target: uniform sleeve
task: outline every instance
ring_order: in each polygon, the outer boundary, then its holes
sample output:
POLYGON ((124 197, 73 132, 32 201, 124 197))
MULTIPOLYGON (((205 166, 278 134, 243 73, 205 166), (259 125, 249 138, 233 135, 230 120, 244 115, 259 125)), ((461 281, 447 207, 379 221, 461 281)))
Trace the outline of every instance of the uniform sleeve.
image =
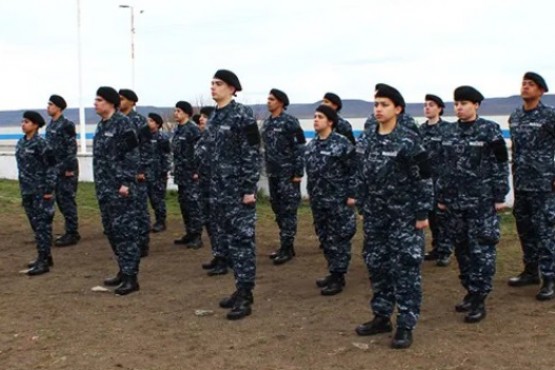
POLYGON ((344 161, 345 166, 346 170, 347 182, 347 197, 350 198, 356 199, 357 193, 357 170, 356 151, 354 146, 349 142, 346 146, 344 161))
POLYGON ((244 113, 242 128, 241 152, 239 177, 241 178, 241 191, 243 195, 248 194, 255 194, 257 191, 257 185, 260 175, 260 135, 257 123, 251 110, 247 109, 244 113))
POLYGON ((63 130, 64 144, 63 153, 64 151, 63 159, 60 163, 60 167, 58 173, 63 173, 67 171, 72 172, 78 170, 77 153, 77 145, 75 124, 68 120, 64 123, 63 130))
POLYGON ((355 145, 355 138, 353 133, 351 124, 347 121, 343 120, 341 125, 338 125, 337 129, 337 133, 338 133, 344 136, 349 140, 351 144, 355 145))
POLYGON ((415 212, 417 220, 424 220, 428 218, 428 214, 433 208, 433 203, 434 199, 433 194, 433 182, 431 176, 431 170, 428 155, 421 143, 420 140, 415 140, 412 144, 412 146, 409 151, 410 173, 415 185, 412 188, 416 206, 415 212))
POLYGON ((138 141, 139 139, 139 165, 137 174, 144 174, 149 164, 150 159, 148 150, 146 150, 146 146, 148 145, 152 135, 151 135, 146 119, 142 116, 136 114, 133 118, 136 122, 135 126, 136 126, 138 141))
POLYGON ((45 174, 46 178, 44 179, 45 187, 45 194, 52 194, 54 191, 58 175, 58 169, 56 165, 56 159, 52 148, 45 143, 45 144, 42 150, 41 157, 44 165, 46 169, 45 174))
POLYGON ((115 176, 117 181, 120 186, 123 185, 128 187, 132 184, 136 182, 136 176, 138 173, 140 163, 139 142, 136 131, 131 124, 124 122, 120 122, 117 124, 121 125, 118 138, 118 152, 119 152, 114 164, 116 173, 115 176))
POLYGON ((306 141, 303 129, 300 125, 299 121, 295 118, 292 123, 294 153, 293 172, 293 177, 303 177, 304 171, 304 157, 306 141))
POLYGON ((492 163, 492 178, 493 176, 492 189, 494 199, 496 203, 503 203, 510 189, 509 186, 509 178, 508 155, 505 141, 500 128, 496 123, 492 133, 492 139, 489 144, 490 152, 489 159, 492 163))
POLYGON ((162 134, 160 137, 160 142, 159 142, 161 154, 160 159, 161 157, 161 163, 162 173, 166 175, 171 171, 171 146, 169 140, 169 139, 166 135, 162 134))

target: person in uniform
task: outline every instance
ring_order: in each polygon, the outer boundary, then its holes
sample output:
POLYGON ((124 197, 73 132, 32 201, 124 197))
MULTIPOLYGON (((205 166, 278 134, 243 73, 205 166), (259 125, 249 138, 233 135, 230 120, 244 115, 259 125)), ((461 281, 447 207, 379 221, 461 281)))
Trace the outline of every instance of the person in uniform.
POLYGON ((104 232, 118 261, 119 270, 115 277, 106 279, 103 283, 107 286, 117 286, 114 292, 118 295, 125 295, 139 290, 138 278, 141 251, 138 244, 139 232, 137 209, 137 198, 141 196, 138 187, 137 175, 140 163, 139 144, 136 128, 129 118, 118 110, 120 103, 120 94, 111 87, 104 86, 97 89, 95 101, 95 110, 101 119, 97 126, 93 141, 93 172, 97 199, 99 204, 104 232))
POLYGON ((275 88, 270 90, 266 105, 271 115, 263 122, 261 135, 264 146, 264 158, 269 185, 270 201, 279 229, 280 239, 280 248, 270 255, 274 265, 284 264, 295 256, 294 241, 297 230, 297 212, 301 198, 300 184, 303 176, 304 166, 304 146, 306 142, 303 131, 298 120, 285 112, 289 103, 289 99, 285 92, 275 88))
POLYGON ((58 168, 55 154, 49 146, 46 140, 39 135, 39 129, 45 125, 44 118, 36 111, 27 111, 23 113, 22 130, 25 135, 18 141, 15 152, 17 164, 19 185, 24 209, 34 233, 38 255, 35 261, 29 263, 27 275, 32 276, 39 275, 49 272, 49 268, 54 265, 51 254, 52 236, 52 223, 55 211, 54 206, 54 193, 58 176, 58 168))
POLYGON ((321 104, 316 110, 314 117, 314 128, 318 136, 307 144, 305 158, 307 178, 307 189, 314 220, 314 227, 323 251, 327 264, 329 275, 316 281, 317 286, 321 288, 321 295, 330 296, 340 293, 345 285, 345 278, 351 258, 351 240, 356 232, 355 203, 356 181, 355 148, 346 137, 337 133, 332 129, 338 120, 337 114, 333 108, 321 104))
POLYGON ((323 97, 322 104, 332 107, 338 115, 338 122, 334 127, 334 131, 344 136, 355 146, 355 139, 352 128, 350 122, 341 117, 339 114, 342 108, 342 101, 340 97, 336 94, 331 92, 327 92, 323 97))
POLYGON ((256 267, 255 239, 256 199, 257 188, 260 172, 260 134, 252 109, 236 102, 233 98, 242 88, 238 78, 232 71, 221 69, 215 73, 211 83, 211 94, 217 105, 207 124, 205 140, 210 151, 206 159, 210 165, 210 197, 214 205, 213 209, 217 227, 218 246, 225 256, 225 260, 234 271, 236 291, 231 295, 220 301, 220 307, 230 309, 227 315, 228 320, 237 320, 251 314, 253 301, 252 291, 255 285, 256 267))
POLYGON ((148 210, 148 192, 146 176, 146 170, 152 159, 150 155, 151 149, 151 135, 150 130, 147 124, 147 119, 136 111, 135 108, 138 101, 138 96, 133 90, 127 89, 119 89, 120 101, 120 111, 130 119, 135 128, 139 141, 139 154, 140 158, 139 167, 137 175, 137 184, 138 196, 135 198, 136 202, 139 232, 138 244, 141 251, 141 257, 145 257, 149 255, 150 229, 150 220, 148 210))
POLYGON ((363 336, 389 332, 393 330, 390 318, 396 306, 398 311, 396 332, 391 343, 392 348, 402 349, 410 347, 413 339, 412 333, 419 319, 422 293, 421 284, 421 263, 423 258, 424 238, 424 230, 428 225, 428 213, 432 209, 433 191, 430 167, 427 154, 417 133, 400 122, 404 104, 404 99, 398 90, 386 84, 378 84, 375 94, 374 107, 374 116, 378 124, 372 130, 366 131, 364 136, 357 142, 358 171, 357 176, 358 181, 357 204, 363 215, 364 223, 364 238, 363 257, 368 270, 373 294, 370 304, 374 315, 374 319, 356 327, 356 334, 363 336))
POLYGON ((496 261, 496 246, 500 238, 500 227, 497 212, 504 208, 505 197, 509 191, 508 176, 508 154, 504 138, 498 124, 478 116, 478 109, 484 97, 478 90, 470 86, 460 86, 454 90, 455 111, 459 120, 450 126, 442 140, 443 169, 437 183, 437 193, 438 208, 446 213, 446 226, 449 231, 449 239, 453 242, 459 267, 459 279, 467 293, 461 302, 455 306, 456 312, 466 312, 464 322, 473 323, 483 320, 486 316, 485 300, 491 291, 496 261))
MULTIPOLYGON (((431 94, 425 95, 424 112, 427 121, 419 127, 423 145, 427 152, 429 157, 430 166, 432 170, 432 179, 435 186, 439 177, 439 173, 443 168, 441 161, 441 144, 444 133, 450 123, 444 121, 441 117, 443 114, 445 107, 443 100, 438 96, 431 94)), ((434 201, 434 208, 428 215, 432 239, 431 243, 432 247, 431 251, 425 254, 424 259, 428 261, 436 261, 436 266, 445 267, 450 263, 451 249, 451 243, 446 239, 445 220, 445 213, 437 208, 437 201, 434 201)))
POLYGON ((54 241, 55 246, 63 247, 77 244, 80 239, 80 235, 78 231, 78 214, 76 200, 76 196, 78 184, 79 169, 77 157, 77 145, 75 125, 73 122, 64 117, 63 112, 66 108, 67 104, 63 97, 56 95, 52 95, 48 101, 47 112, 51 119, 46 128, 46 139, 56 158, 56 166, 58 170, 58 175, 55 192, 55 199, 59 209, 63 216, 65 221, 65 233, 54 241))
POLYGON ((195 146, 201 135, 198 127, 190 118, 193 113, 193 109, 190 103, 183 101, 178 101, 175 106, 174 117, 178 124, 175 130, 172 140, 172 147, 174 163, 174 181, 178 186, 178 197, 183 221, 185 228, 185 234, 180 238, 175 240, 174 243, 180 245, 184 245, 188 248, 199 249, 203 244, 201 239, 202 227, 202 219, 199 201, 200 196, 197 170, 195 164, 195 146))
POLYGON ((169 138, 166 132, 162 131, 163 120, 161 116, 152 112, 148 114, 147 121, 151 136, 150 145, 147 146, 149 159, 145 170, 145 174, 149 201, 155 215, 155 222, 152 226, 151 231, 157 233, 166 230, 166 219, 167 215, 165 198, 166 194, 168 175, 170 171, 171 161, 171 148, 169 138))
POLYGON ((540 102, 544 93, 548 92, 548 87, 543 77, 534 72, 526 72, 523 78, 521 88, 521 95, 523 106, 515 110, 509 118, 509 124, 512 142, 513 180, 515 199, 513 211, 523 253, 524 271, 517 276, 509 279, 508 284, 515 287, 540 284, 540 278, 543 283, 536 297, 539 301, 550 300, 555 296, 555 191, 555 110, 540 102))

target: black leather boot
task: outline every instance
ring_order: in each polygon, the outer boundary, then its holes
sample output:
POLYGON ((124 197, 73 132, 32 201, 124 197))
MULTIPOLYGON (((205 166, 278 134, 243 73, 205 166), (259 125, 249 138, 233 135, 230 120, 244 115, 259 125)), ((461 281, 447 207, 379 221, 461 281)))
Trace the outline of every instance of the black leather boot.
POLYGON ((218 258, 217 257, 213 257, 211 261, 207 263, 204 263, 200 266, 202 266, 202 269, 209 270, 210 270, 216 267, 218 260, 218 258))
POLYGON ((397 328, 396 332, 393 339, 391 343, 391 347, 395 349, 405 349, 410 347, 412 343, 412 330, 403 328, 397 328))
POLYGON ((208 271, 207 275, 209 276, 213 276, 224 275, 228 273, 227 261, 226 259, 222 257, 218 257, 217 260, 216 266, 212 269, 208 271))
POLYGON ((552 278, 544 278, 543 281, 542 285, 539 291, 536 296, 536 300, 542 301, 551 300, 555 295, 555 280, 552 278))
POLYGON ((331 274, 321 278, 317 279, 316 282, 317 287, 322 288, 326 287, 330 281, 331 278, 331 274))
POLYGON ((445 267, 449 265, 451 260, 450 256, 441 255, 440 257, 439 255, 436 261, 436 266, 441 267, 445 267))
POLYGON ((136 291, 140 291, 140 287, 137 280, 137 275, 130 275, 122 274, 122 281, 121 285, 114 290, 115 295, 126 295, 136 291))
POLYGON ((463 320, 467 323, 476 323, 483 320, 486 316, 485 300, 487 296, 486 294, 471 294, 470 303, 471 301, 471 306, 467 314, 463 320))
POLYGON ((425 253, 424 258, 425 261, 434 261, 438 259, 438 257, 439 257, 436 249, 433 249, 429 252, 425 253))
POLYGON ((43 274, 49 272, 49 264, 48 257, 49 257, 47 253, 39 253, 38 257, 34 264, 32 268, 27 271, 27 275, 31 276, 35 276, 43 274))
POLYGON ((251 306, 253 303, 253 299, 252 290, 243 288, 240 288, 237 293, 232 309, 228 312, 227 317, 228 320, 238 320, 250 315, 252 311, 251 306))
MULTIPOLYGON (((54 265, 52 256, 50 253, 47 258, 48 266, 51 267, 54 265)), ((37 257, 37 260, 31 261, 27 264, 28 269, 29 268, 33 268, 36 263, 38 259, 37 257)))
POLYGON ((154 233, 158 233, 163 231, 166 230, 166 226, 165 223, 161 222, 157 222, 152 226, 151 231, 154 233))
POLYGON ((67 233, 56 239, 54 245, 58 247, 64 247, 68 246, 75 245, 79 242, 80 238, 80 237, 79 233, 67 233))
POLYGON ((179 245, 184 245, 188 243, 191 239, 191 235, 187 234, 185 236, 184 234, 181 238, 177 239, 174 240, 174 244, 179 245))
POLYGON ((540 280, 538 268, 538 264, 526 264, 524 271, 517 276, 511 277, 508 281, 508 285, 514 287, 520 287, 530 285, 535 285, 540 284, 540 280))
POLYGON ((327 285, 321 290, 321 295, 326 296, 330 296, 335 295, 341 293, 345 284, 344 274, 336 273, 332 273, 329 280, 327 285))
POLYGON ((229 309, 233 308, 234 305, 236 300, 239 293, 237 289, 231 296, 222 299, 219 303, 220 308, 229 309))
POLYGON ((106 278, 103 283, 106 286, 118 286, 122 283, 122 279, 123 275, 121 271, 121 269, 114 277, 110 278, 106 278))
POLYGON ((455 311, 458 312, 467 312, 470 310, 471 306, 471 301, 472 295, 469 293, 467 293, 461 302, 455 305, 455 311))
POLYGON ((287 244, 289 245, 283 245, 279 252, 278 253, 273 259, 273 264, 276 265, 280 265, 285 263, 289 261, 295 256, 295 252, 294 248, 292 244, 287 244))
POLYGON ((200 234, 194 234, 196 235, 192 235, 189 241, 185 244, 186 248, 192 249, 196 249, 194 250, 201 248, 203 245, 202 239, 200 234))
POLYGON ((383 333, 391 332, 393 330, 390 318, 381 316, 375 316, 372 321, 367 322, 360 325, 355 329, 356 333, 360 336, 369 336, 378 334, 383 333))

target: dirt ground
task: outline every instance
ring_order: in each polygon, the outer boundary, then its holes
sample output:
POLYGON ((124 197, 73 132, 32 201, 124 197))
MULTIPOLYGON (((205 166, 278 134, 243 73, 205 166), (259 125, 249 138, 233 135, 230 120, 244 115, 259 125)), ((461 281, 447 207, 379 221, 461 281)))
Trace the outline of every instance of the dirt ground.
MULTIPOLYGON (((151 255, 142 261, 140 278, 141 292, 124 297, 90 291, 117 268, 102 232, 98 216, 91 215, 82 219, 81 232, 83 238, 79 246, 53 249, 55 265, 49 274, 31 278, 19 273, 35 253, 28 225, 21 211, 0 214, 0 369, 85 369, 89 370, 128 369, 551 369, 555 368, 554 350, 555 302, 540 303, 535 300, 536 287, 514 289, 506 285, 507 277, 520 269, 518 246, 514 233, 505 236, 499 248, 498 273, 495 279, 494 291, 488 300, 488 318, 480 324, 465 324, 453 307, 464 294, 458 283, 455 263, 444 269, 429 263, 424 264, 424 300, 420 322, 414 333, 414 344, 408 351, 390 350, 391 334, 357 338, 353 328, 372 317, 367 304, 371 294, 366 271, 362 262, 360 225, 353 247, 353 258, 345 292, 333 297, 322 297, 313 280, 326 274, 324 261, 313 233, 310 213, 301 214, 296 259, 280 267, 273 266, 267 256, 277 243, 277 229, 267 209, 259 218, 257 233, 258 272, 253 315, 234 323, 225 319, 226 311, 218 307, 218 300, 234 291, 233 276, 207 277, 199 265, 211 258, 208 245, 196 251, 175 247, 171 241, 181 233, 180 219, 173 215, 166 232, 152 235, 151 255), (207 316, 196 316, 195 310, 208 310, 207 316)), ((60 217, 56 215, 55 231, 61 232, 60 217)))

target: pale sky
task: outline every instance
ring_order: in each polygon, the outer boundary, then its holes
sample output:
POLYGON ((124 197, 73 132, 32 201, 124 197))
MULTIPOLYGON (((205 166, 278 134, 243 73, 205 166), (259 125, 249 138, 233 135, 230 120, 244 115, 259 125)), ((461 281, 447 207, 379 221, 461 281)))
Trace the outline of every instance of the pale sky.
MULTIPOLYGON (((136 90, 140 105, 170 106, 181 100, 210 102, 209 84, 214 73, 219 68, 231 69, 238 75, 244 89, 237 100, 251 104, 265 102, 268 91, 274 86, 286 91, 293 103, 311 103, 319 100, 326 91, 333 91, 345 99, 371 100, 375 83, 384 82, 397 87, 408 102, 421 102, 425 93, 434 93, 452 101, 453 88, 463 84, 473 85, 487 97, 503 97, 517 94, 523 73, 530 70, 540 73, 555 92, 555 50, 554 33, 555 2, 548 0, 464 0, 460 1, 438 0, 337 0, 333 1, 253 0, 81 0, 81 22, 83 73, 83 104, 91 107, 98 86, 131 87, 130 10, 118 8, 120 4, 133 5, 135 10, 136 90)), ((0 0, 0 110, 43 108, 52 92, 64 96, 71 107, 79 106, 77 40, 77 0, 0 0)))

